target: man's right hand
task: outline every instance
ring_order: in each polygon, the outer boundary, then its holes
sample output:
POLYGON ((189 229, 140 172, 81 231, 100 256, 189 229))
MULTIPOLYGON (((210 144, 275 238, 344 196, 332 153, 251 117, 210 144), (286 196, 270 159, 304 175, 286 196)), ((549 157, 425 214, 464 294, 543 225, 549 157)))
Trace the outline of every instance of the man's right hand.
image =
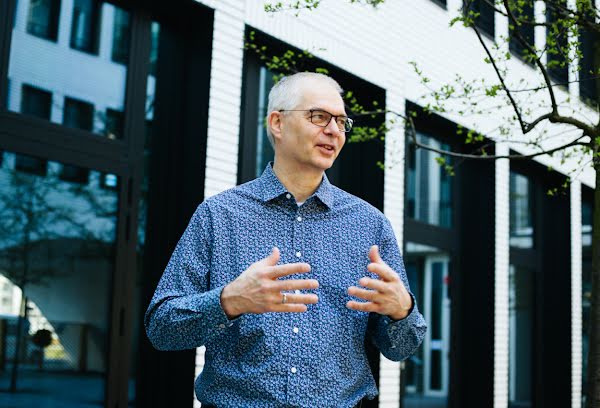
POLYGON ((312 279, 294 280, 281 280, 277 278, 299 273, 305 273, 311 270, 310 265, 306 263, 296 263, 277 265, 280 255, 278 248, 273 248, 272 253, 267 257, 253 264, 233 281, 224 287, 221 294, 221 305, 228 318, 232 319, 246 313, 287 312, 305 312, 308 304, 314 304, 318 302, 318 296, 314 294, 302 294, 286 293, 286 304, 282 303, 283 297, 282 291, 306 290, 317 289, 319 285, 317 280, 312 279))

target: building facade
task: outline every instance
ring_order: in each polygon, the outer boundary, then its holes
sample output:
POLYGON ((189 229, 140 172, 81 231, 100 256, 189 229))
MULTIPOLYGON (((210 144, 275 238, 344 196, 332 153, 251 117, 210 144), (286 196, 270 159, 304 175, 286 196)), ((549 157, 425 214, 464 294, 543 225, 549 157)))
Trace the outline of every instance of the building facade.
MULTIPOLYGON (((449 113, 425 115, 427 87, 451 81, 455 74, 497 82, 472 31, 447 24, 463 7, 459 0, 420 0, 411 5, 389 0, 378 9, 342 0, 324 1, 316 11, 265 13, 263 0, 181 0, 170 2, 126 0, 1 0, 0 23, 0 406, 27 407, 50 401, 58 407, 199 406, 193 395, 193 378, 203 369, 204 349, 158 353, 144 337, 142 316, 172 251, 197 205, 205 198, 259 176, 273 153, 265 134, 266 97, 276 75, 249 44, 254 44, 271 55, 308 50, 313 56, 297 66, 302 70, 324 68, 361 101, 401 114, 415 111, 416 140, 431 147, 465 153, 469 150, 456 138, 459 128, 495 129, 503 116, 471 119, 449 113), (410 62, 415 61, 432 85, 423 84, 410 62)), ((333 183, 371 203, 387 215, 401 244, 411 288, 428 323, 428 334, 420 350, 404 363, 391 362, 369 347, 370 363, 380 391, 379 399, 362 404, 368 407, 507 407, 582 406, 591 283, 591 230, 594 178, 590 168, 583 168, 564 193, 550 198, 545 192, 564 183, 571 168, 557 158, 541 157, 531 162, 456 161, 454 177, 439 166, 436 153, 416 148, 402 126, 391 127, 383 140, 347 144, 328 176, 333 183)), ((597 116, 586 101, 599 99, 592 82, 576 82, 578 72, 569 67, 552 71, 561 102, 573 97, 572 105, 589 117, 597 116)), ((474 2, 489 46, 510 32, 508 21, 481 2, 474 2)), ((535 71, 518 57, 521 51, 516 44, 506 44, 512 74, 534 84, 535 71)), ((496 154, 530 152, 518 142, 493 145, 496 154)), ((590 40, 582 33, 582 73, 589 63, 590 40)), ((537 1, 528 11, 540 21, 552 18, 537 1)), ((538 28, 526 34, 543 48, 545 32, 538 28)), ((384 118, 356 119, 361 126, 378 126, 384 118)))

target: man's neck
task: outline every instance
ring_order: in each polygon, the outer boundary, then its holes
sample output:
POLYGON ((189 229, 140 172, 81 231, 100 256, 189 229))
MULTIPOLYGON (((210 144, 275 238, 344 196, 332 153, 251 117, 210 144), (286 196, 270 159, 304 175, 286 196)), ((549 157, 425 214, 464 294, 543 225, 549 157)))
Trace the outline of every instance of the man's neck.
POLYGON ((323 170, 312 171, 308 171, 304 168, 300 168, 280 163, 280 161, 275 160, 273 167, 273 171, 279 180, 287 190, 293 194, 297 202, 304 202, 318 189, 323 177, 323 170))

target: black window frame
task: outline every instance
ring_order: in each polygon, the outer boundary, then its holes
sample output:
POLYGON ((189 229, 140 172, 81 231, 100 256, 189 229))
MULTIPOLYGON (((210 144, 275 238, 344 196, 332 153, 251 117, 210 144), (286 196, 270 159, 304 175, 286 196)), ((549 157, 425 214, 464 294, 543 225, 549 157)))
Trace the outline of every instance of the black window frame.
MULTIPOLYGON (((538 406, 570 404, 571 391, 560 386, 570 380, 571 354, 559 351, 570 348, 571 330, 571 307, 569 301, 562 303, 560 308, 555 308, 552 293, 561 292, 571 284, 571 253, 563 248, 569 248, 571 240, 569 188, 553 196, 549 196, 547 192, 564 184, 566 180, 565 176, 553 171, 549 171, 547 167, 532 161, 512 160, 510 164, 511 171, 524 175, 530 179, 534 188, 534 248, 522 248, 510 247, 510 265, 527 268, 534 272, 534 300, 533 345, 544 343, 544 348, 534 347, 532 359, 533 376, 531 380, 532 388, 532 405, 538 406)), ((514 150, 510 154, 518 154, 514 150)))
POLYGON ((50 41, 57 42, 58 38, 60 20, 61 0, 42 0, 50 2, 47 27, 48 33, 44 34, 37 31, 36 25, 32 21, 32 14, 33 0, 29 4, 26 26, 26 32, 31 35, 50 41))
POLYGON ((99 51, 100 33, 102 14, 101 10, 103 2, 99 0, 73 0, 70 38, 69 42, 70 48, 76 50, 90 54, 97 55, 99 51), (78 37, 79 24, 76 20, 78 17, 77 12, 79 11, 77 7, 79 1, 89 1, 91 6, 90 24, 89 33, 86 33, 86 38, 82 39, 78 37))
MULTIPOLYGON (((561 54, 561 49, 567 51, 568 51, 568 33, 563 31, 557 36, 556 40, 558 48, 558 54, 547 53, 547 65, 553 60, 553 64, 560 64, 559 66, 549 67, 548 72, 549 76, 558 84, 562 85, 566 88, 568 88, 568 70, 569 72, 568 56, 563 51, 561 54), (562 63, 566 66, 561 67, 562 63)), ((549 8, 547 3, 546 18, 546 23, 551 24, 555 21, 557 13, 549 8)), ((550 36, 551 27, 546 27, 546 39, 550 36)), ((565 4, 566 6, 566 1, 563 0, 565 4)))
MULTIPOLYGON (((448 294, 451 302, 450 317, 450 340, 451 344, 449 382, 447 406, 493 406, 494 304, 494 282, 495 192, 494 185, 495 169, 493 161, 467 160, 454 167, 452 202, 452 228, 447 228, 429 224, 409 218, 408 211, 404 211, 404 253, 406 253, 406 242, 412 242, 440 249, 450 256, 448 294), (475 341, 472 335, 473 331, 479 333, 475 341), (477 308, 472 308, 472 304, 478 304, 477 308)), ((488 154, 494 154, 496 146, 488 140, 468 145, 459 143, 457 137, 458 125, 439 115, 427 111, 413 101, 406 101, 406 117, 411 117, 416 130, 431 135, 437 140, 448 145, 455 153, 471 153, 485 146, 488 154)), ((411 151, 412 135, 410 126, 405 131, 405 152, 411 151)), ((405 208, 407 204, 408 177, 404 176, 405 208)), ((409 160, 405 160, 405 174, 408 174, 409 160)), ((401 399, 404 393, 403 385, 405 381, 401 378, 401 399)))
POLYGON ((463 0, 463 13, 468 13, 469 9, 480 14, 475 20, 475 24, 482 34, 495 42, 495 12, 494 7, 487 3, 486 0, 463 0))
MULTIPOLYGON (((527 61, 524 54, 530 51, 522 44, 514 33, 518 32, 527 43, 533 46, 535 45, 535 26, 532 24, 523 24, 518 27, 513 24, 512 20, 509 19, 509 48, 510 52, 524 62, 530 65, 533 65, 534 61, 527 61)), ((534 13, 534 0, 524 0, 529 2, 527 6, 524 7, 521 13, 517 12, 517 10, 513 10, 513 14, 517 20, 521 17, 525 17, 529 21, 534 21, 535 16, 534 13)))

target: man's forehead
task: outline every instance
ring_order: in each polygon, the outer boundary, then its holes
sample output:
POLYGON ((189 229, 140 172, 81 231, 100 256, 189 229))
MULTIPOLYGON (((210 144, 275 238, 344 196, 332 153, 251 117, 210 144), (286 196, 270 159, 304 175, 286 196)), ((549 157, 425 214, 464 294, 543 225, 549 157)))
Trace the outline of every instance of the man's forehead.
POLYGON ((314 81, 310 84, 306 84, 302 92, 302 103, 304 109, 316 109, 325 110, 333 114, 345 114, 344 103, 342 98, 335 88, 329 84, 322 81, 314 81))

